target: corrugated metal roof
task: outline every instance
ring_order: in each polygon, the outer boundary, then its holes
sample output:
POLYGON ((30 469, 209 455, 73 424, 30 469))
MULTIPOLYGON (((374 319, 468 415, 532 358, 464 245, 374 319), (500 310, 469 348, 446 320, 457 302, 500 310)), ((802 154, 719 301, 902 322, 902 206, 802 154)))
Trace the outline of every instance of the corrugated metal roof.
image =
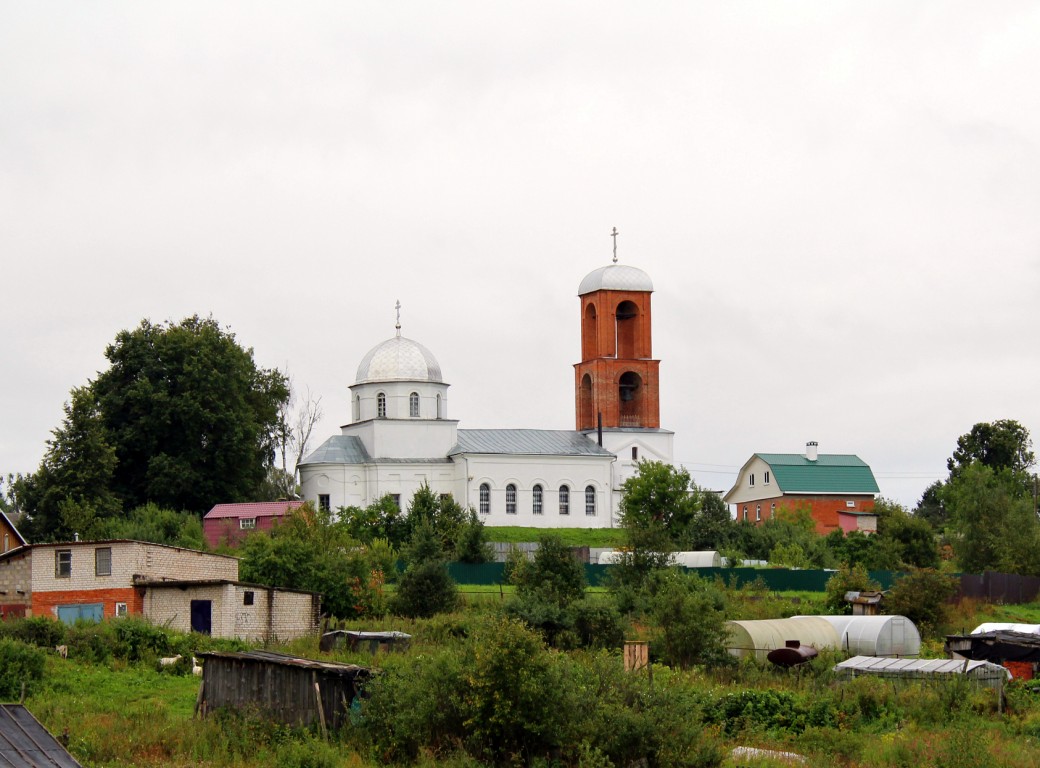
POLYGON ((614 457, 611 453, 579 431, 566 430, 504 429, 459 429, 457 445, 450 450, 448 455, 474 454, 553 455, 614 457))
POLYGON ((228 518, 249 518, 273 516, 285 516, 290 510, 302 507, 303 501, 291 501, 254 502, 236 503, 224 503, 215 505, 203 518, 207 519, 228 518))
POLYGON ((258 650, 244 652, 219 652, 215 651, 201 652, 196 654, 199 658, 276 664, 278 665, 319 671, 351 677, 371 673, 368 668, 350 664, 313 660, 280 653, 258 650))
POLYGON ((948 659, 916 659, 863 656, 855 656, 836 665, 834 670, 855 673, 867 673, 901 677, 920 677, 964 674, 980 678, 1010 677, 1009 671, 998 665, 983 661, 948 659))
POLYGON ((16 768, 82 768, 81 764, 72 757, 68 752, 36 719, 24 706, 17 704, 1 704, 0 709, 0 765, 16 768))
POLYGON ((879 488, 869 466, 855 455, 820 454, 814 462, 799 454, 756 453, 756 455, 770 466, 775 482, 784 493, 797 493, 874 494, 879 493, 879 488))
POLYGON ((313 464, 362 464, 367 462, 371 459, 360 439, 356 436, 336 435, 327 440, 304 459, 300 465, 313 464))

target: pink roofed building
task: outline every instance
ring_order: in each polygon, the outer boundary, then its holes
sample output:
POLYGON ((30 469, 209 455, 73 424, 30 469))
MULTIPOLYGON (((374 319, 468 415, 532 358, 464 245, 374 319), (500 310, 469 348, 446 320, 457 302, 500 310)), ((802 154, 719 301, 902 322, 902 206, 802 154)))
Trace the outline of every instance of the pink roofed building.
POLYGON ((302 500, 283 501, 262 502, 228 503, 215 505, 203 518, 203 530, 208 545, 213 549, 224 545, 235 547, 249 534, 257 530, 270 530, 276 522, 283 519, 302 505, 302 500))

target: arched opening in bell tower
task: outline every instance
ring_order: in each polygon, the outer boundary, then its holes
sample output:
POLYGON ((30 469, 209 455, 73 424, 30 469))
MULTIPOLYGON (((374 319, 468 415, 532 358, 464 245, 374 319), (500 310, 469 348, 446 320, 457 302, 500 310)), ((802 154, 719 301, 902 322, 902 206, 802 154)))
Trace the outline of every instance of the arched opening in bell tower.
POLYGON ((594 409, 592 387, 592 380, 590 374, 586 374, 582 377, 579 389, 579 417, 581 428, 585 429, 590 428, 595 425, 594 409))
POLYGON ((589 360, 598 356, 597 346, 598 332, 598 319, 595 305, 590 302, 586 308, 583 318, 582 337, 582 360, 589 360))
POLYGON ((619 411, 619 427, 637 427, 642 426, 642 404, 643 396, 642 379, 636 372, 628 371, 620 376, 618 389, 619 411))
POLYGON ((621 359, 630 359, 636 357, 638 334, 638 308, 634 302, 626 300, 619 304, 615 312, 617 348, 616 356, 621 359))

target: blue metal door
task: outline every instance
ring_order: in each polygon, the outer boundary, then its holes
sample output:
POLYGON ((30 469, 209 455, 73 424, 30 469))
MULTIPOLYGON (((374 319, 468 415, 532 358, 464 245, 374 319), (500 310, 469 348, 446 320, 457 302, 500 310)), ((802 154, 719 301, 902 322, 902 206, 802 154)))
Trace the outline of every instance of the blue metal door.
POLYGON ((79 604, 58 606, 57 611, 57 615, 59 620, 66 624, 72 625, 78 621, 99 622, 103 619, 103 603, 96 603, 94 604, 79 604))
POLYGON ((193 631, 205 634, 211 634, 211 623, 212 601, 208 600, 191 600, 190 607, 191 630, 193 631))

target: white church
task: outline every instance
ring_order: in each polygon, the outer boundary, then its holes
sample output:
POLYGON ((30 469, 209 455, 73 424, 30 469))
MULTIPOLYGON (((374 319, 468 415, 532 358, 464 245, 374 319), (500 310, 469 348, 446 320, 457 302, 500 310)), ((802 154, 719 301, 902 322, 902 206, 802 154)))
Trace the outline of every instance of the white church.
POLYGON ((396 335, 372 348, 361 360, 351 392, 351 421, 303 460, 299 467, 303 497, 326 509, 370 505, 389 493, 403 509, 424 483, 436 493, 452 495, 462 506, 475 509, 485 524, 542 527, 615 527, 622 482, 633 474, 638 460, 672 461, 673 432, 659 428, 659 362, 651 356, 651 278, 640 269, 617 263, 616 255, 613 263, 589 273, 579 284, 582 360, 575 365, 576 428, 572 430, 526 429, 463 429, 448 414, 448 387, 435 356, 424 345, 402 336, 398 319, 396 335))

